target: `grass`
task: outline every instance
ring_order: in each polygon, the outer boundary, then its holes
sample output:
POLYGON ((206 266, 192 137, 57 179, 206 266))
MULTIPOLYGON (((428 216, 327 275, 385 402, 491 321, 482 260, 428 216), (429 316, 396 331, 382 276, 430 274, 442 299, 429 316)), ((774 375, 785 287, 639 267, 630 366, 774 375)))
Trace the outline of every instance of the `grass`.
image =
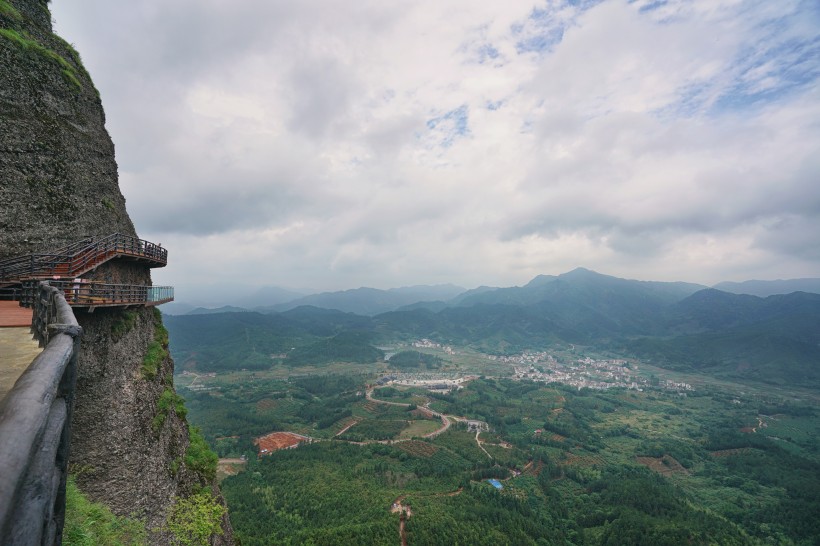
POLYGON ((167 521, 166 528, 173 536, 173 543, 185 546, 194 546, 210 544, 210 538, 215 535, 220 535, 224 532, 221 527, 221 520, 227 510, 208 489, 204 489, 186 498, 176 496, 167 521))
POLYGON ((119 315, 113 322, 111 328, 111 334, 115 341, 117 341, 124 335, 132 330, 136 323, 137 315, 136 311, 122 311, 119 315))
POLYGON ((184 418, 187 414, 187 410, 184 405, 184 399, 173 391, 170 387, 166 387, 157 402, 157 413, 152 421, 152 427, 155 432, 159 433, 172 408, 179 418, 184 418))
POLYGON ((124 546, 148 545, 146 532, 142 523, 138 520, 116 516, 103 504, 91 502, 78 488, 73 476, 69 476, 66 489, 66 514, 63 538, 63 544, 67 546, 92 546, 101 545, 124 546))
POLYGON ((419 437, 432 432, 441 427, 441 422, 438 420, 434 421, 428 420, 416 420, 410 421, 410 425, 401 431, 399 438, 403 439, 408 438, 419 437))
POLYGON ((22 20, 22 17, 18 10, 12 6, 5 0, 0 0, 0 15, 6 16, 19 21, 22 20))
POLYGON ((148 380, 152 380, 156 377, 161 363, 169 357, 168 348, 168 332, 163 325, 160 312, 154 307, 154 339, 150 342, 142 363, 141 372, 144 379, 148 380))
MULTIPOLYGON (((76 90, 81 91, 83 87, 77 76, 76 68, 60 55, 54 51, 44 46, 24 32, 18 32, 12 29, 0 29, 0 35, 9 40, 25 51, 32 51, 53 62, 60 68, 63 76, 76 90)), ((4 9, 0 4, 0 10, 4 9)))
POLYGON ((218 457, 209 447, 201 433, 200 429, 189 425, 189 430, 190 444, 185 454, 184 461, 185 466, 197 473, 205 480, 209 482, 215 480, 218 461, 218 457))

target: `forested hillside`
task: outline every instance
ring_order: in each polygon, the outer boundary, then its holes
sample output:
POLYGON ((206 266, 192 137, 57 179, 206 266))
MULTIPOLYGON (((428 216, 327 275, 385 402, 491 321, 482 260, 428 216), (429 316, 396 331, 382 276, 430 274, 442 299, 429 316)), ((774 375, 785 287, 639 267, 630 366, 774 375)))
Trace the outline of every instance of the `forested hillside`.
POLYGON ((370 317, 306 306, 279 313, 233 313, 168 317, 167 324, 173 335, 172 352, 186 366, 205 371, 236 369, 265 369, 275 362, 297 365, 311 361, 320 366, 334 361, 372 362, 382 358, 377 345, 426 338, 442 343, 466 346, 491 354, 503 355, 550 347, 555 344, 579 344, 646 359, 659 366, 778 384, 796 382, 820 386, 820 295, 800 292, 763 298, 729 293, 682 283, 651 283, 619 279, 584 270, 578 270, 556 277, 538 277, 524 287, 481 290, 458 300, 458 305, 422 304, 370 317))

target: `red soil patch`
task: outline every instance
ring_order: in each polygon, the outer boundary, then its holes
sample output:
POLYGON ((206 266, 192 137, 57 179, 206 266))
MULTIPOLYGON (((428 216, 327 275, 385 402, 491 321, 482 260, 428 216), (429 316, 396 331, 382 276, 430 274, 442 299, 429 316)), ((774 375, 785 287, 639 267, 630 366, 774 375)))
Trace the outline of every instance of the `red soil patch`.
POLYGON ((301 443, 309 441, 309 439, 303 436, 288 432, 274 432, 264 436, 254 439, 254 443, 258 446, 260 456, 269 454, 275 451, 282 449, 293 448, 297 446, 301 443))
POLYGON ((567 439, 561 435, 557 434, 552 434, 549 439, 556 442, 563 442, 567 439))
POLYGON ((748 434, 752 433, 755 433, 756 431, 754 427, 744 427, 740 429, 741 434, 742 433, 746 433, 748 434))

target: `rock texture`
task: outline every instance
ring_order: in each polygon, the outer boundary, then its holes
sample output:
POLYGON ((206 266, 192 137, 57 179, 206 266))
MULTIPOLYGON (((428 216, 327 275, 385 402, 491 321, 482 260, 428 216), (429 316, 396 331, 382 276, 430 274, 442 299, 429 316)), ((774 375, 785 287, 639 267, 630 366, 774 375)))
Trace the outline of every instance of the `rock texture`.
MULTIPOLYGON (((118 185, 113 143, 104 127, 105 118, 98 94, 77 53, 52 32, 50 15, 45 0, 0 0, 0 258, 58 248, 89 235, 105 235, 117 232, 136 236, 118 185)), ((173 393, 173 362, 163 350, 154 374, 145 374, 144 359, 162 323, 154 309, 100 309, 90 313, 74 310, 84 332, 80 360, 73 427, 71 463, 81 489, 94 500, 107 504, 115 513, 143 518, 151 535, 150 544, 171 544, 171 538, 162 529, 174 497, 185 497, 206 487, 224 504, 213 480, 184 465, 184 457, 190 442, 186 420, 172 409, 162 412, 160 398, 173 393)), ((150 271, 138 263, 112 260, 86 276, 102 281, 121 283, 150 283, 150 271)), ((233 544, 232 534, 227 515, 222 522, 223 534, 211 537, 211 544, 233 544)))
POLYGON ((0 154, 0 258, 42 250, 56 249, 84 235, 119 233, 135 235, 134 227, 125 210, 125 201, 118 186, 113 144, 104 126, 105 118, 97 91, 73 48, 53 33, 46 3, 40 0, 0 0, 0 154))

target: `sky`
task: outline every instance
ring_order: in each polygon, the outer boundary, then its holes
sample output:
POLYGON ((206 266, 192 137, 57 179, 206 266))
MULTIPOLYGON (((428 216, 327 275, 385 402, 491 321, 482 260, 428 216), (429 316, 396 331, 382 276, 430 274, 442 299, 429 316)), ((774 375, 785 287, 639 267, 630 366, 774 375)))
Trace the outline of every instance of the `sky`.
POLYGON ((820 277, 820 3, 815 0, 554 0, 414 0, 185 0, 165 1, 55 0, 51 6, 56 31, 79 51, 100 92, 117 155, 122 193, 140 236, 169 248, 169 267, 154 272, 154 283, 176 285, 178 301, 201 299, 207 287, 268 285, 313 291, 451 283, 466 287, 522 285, 538 274, 558 274, 580 266, 623 278, 714 283, 726 280, 820 277))

